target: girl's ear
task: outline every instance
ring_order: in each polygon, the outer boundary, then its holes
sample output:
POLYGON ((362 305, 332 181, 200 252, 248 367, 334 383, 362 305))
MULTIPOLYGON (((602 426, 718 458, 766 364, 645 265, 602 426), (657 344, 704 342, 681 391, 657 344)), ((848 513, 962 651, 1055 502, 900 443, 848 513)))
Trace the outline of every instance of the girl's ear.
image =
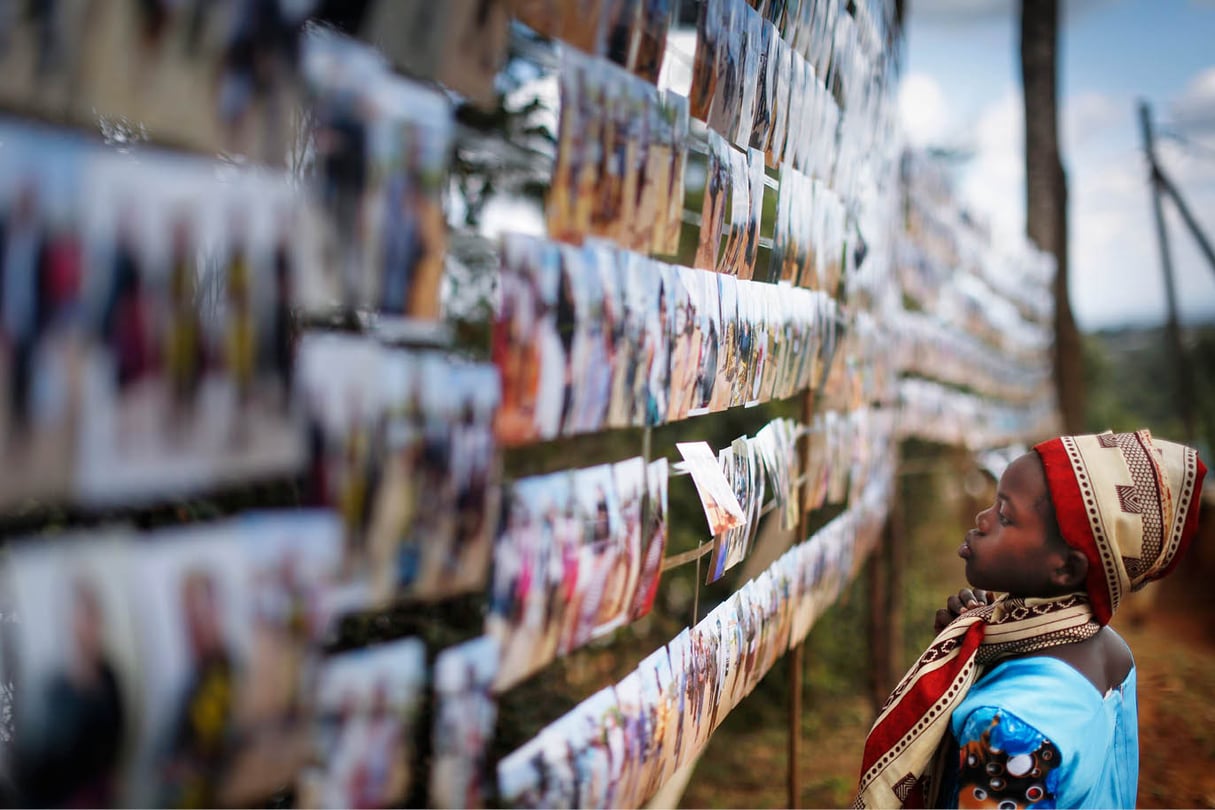
POLYGON ((1069 546, 1064 554, 1061 566, 1055 569, 1051 578, 1054 584, 1071 589, 1083 588, 1086 581, 1089 564, 1087 557, 1079 550, 1069 546))

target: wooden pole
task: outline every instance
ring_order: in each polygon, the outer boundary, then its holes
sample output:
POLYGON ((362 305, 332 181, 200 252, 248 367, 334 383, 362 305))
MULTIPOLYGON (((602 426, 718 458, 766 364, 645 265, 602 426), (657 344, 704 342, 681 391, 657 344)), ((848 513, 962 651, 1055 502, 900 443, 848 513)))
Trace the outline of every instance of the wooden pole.
POLYGON ((1176 390, 1187 442, 1192 442, 1194 437, 1194 399, 1184 346, 1181 339, 1173 267, 1161 200, 1162 190, 1162 177, 1157 166, 1154 150, 1154 140, 1149 106, 1144 100, 1139 103, 1139 114, 1144 147, 1151 173, 1152 200, 1166 294, 1168 314, 1166 326, 1166 339, 1173 357, 1176 390))
MULTIPOLYGON (((803 676, 803 643, 799 642, 789 650, 788 659, 789 704, 787 763, 787 807, 799 809, 801 797, 800 773, 803 676)), ((798 451, 799 469, 798 482, 790 496, 796 498, 798 519, 795 531, 795 543, 805 542, 808 525, 805 494, 809 486, 809 460, 810 438, 808 429, 813 420, 815 404, 813 388, 803 396, 801 424, 806 431, 800 438, 798 451)))

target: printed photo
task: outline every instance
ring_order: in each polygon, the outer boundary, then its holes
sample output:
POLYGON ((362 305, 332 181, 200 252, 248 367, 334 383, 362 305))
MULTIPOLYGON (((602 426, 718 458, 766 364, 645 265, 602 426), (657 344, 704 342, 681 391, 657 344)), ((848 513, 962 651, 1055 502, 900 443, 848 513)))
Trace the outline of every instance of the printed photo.
POLYGON ((433 750, 429 776, 430 806, 474 809, 485 807, 491 793, 488 777, 487 749, 492 739, 497 717, 497 706, 490 690, 497 669, 500 652, 496 641, 489 637, 481 637, 442 651, 435 660, 434 669, 435 706, 432 739, 433 750))
POLYGON ((313 764, 301 773, 298 788, 300 805, 312 807, 389 807, 401 804, 409 794, 412 783, 414 737, 426 683, 425 649, 420 639, 409 638, 336 655, 323 663, 317 690, 313 764))
POLYGON ((630 622, 640 619, 651 611, 659 584, 668 536, 668 462, 665 457, 650 462, 645 472, 646 490, 642 508, 640 570, 628 616, 630 622))
POLYGON ((131 596, 129 535, 117 530, 53 538, 41 537, 11 544, 4 572, 4 590, 16 619, 3 625, 8 670, 20 699, 13 702, 10 772, 21 803, 33 806, 123 806, 132 802, 132 762, 141 738, 140 706, 144 685, 131 596))
POLYGON ((83 143, 40 129, 5 125, 0 135, 5 145, 0 151, 0 364, 0 494, 0 505, 10 505, 30 497, 57 500, 69 495, 73 479, 85 349, 79 337, 83 278, 82 225, 77 196, 88 164, 83 143))
POLYGON ((664 54, 673 11, 673 0, 641 0, 640 18, 636 46, 630 68, 638 77, 651 84, 657 84, 664 54))
POLYGON ((251 593, 242 538, 231 523, 163 531, 138 549, 131 574, 141 585, 131 591, 141 660, 145 661, 139 709, 139 740, 132 804, 171 807, 234 804, 234 758, 250 682, 244 675, 248 672, 253 638, 251 593))
POLYGON ((744 523, 745 516, 730 483, 725 477, 711 448, 704 442, 683 442, 675 445, 686 463, 695 484, 705 512, 711 535, 715 536, 744 523))

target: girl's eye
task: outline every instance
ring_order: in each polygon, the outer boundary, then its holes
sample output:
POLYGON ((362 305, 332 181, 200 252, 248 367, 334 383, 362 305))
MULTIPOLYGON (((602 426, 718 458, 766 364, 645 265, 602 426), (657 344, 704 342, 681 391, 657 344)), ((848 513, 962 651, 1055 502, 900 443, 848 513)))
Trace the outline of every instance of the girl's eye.
POLYGON ((998 513, 998 518, 1000 525, 1005 526, 1011 525, 1012 521, 1008 518, 1002 513, 998 513))

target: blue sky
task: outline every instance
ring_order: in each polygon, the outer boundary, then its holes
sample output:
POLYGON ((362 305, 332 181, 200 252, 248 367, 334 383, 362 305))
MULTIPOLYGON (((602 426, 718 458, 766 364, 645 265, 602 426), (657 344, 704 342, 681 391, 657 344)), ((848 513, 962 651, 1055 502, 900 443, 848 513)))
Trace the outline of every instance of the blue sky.
MULTIPOLYGON (((1063 158, 1069 180, 1071 299, 1082 329, 1163 322, 1167 312, 1136 108, 1140 97, 1151 104, 1159 136, 1158 155, 1211 239, 1215 241, 1215 0, 1062 0, 1060 87, 1063 158), (1184 141, 1164 135, 1176 132, 1184 141)), ((986 215, 997 232, 1012 237, 1024 228, 1023 115, 1019 71, 1017 2, 1013 0, 909 0, 906 60, 900 100, 905 135, 912 144, 962 147, 975 155, 959 173, 959 191, 974 209, 986 215)), ((1165 204, 1184 323, 1215 321, 1215 269, 1205 263, 1175 211, 1165 204)))

